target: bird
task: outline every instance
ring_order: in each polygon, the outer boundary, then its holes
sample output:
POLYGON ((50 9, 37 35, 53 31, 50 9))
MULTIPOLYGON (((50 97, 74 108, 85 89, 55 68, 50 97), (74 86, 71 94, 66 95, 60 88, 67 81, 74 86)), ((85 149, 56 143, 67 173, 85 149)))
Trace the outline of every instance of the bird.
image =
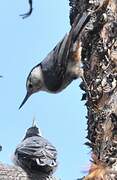
POLYGON ((43 137, 42 136, 39 129, 36 125, 33 124, 30 128, 27 129, 26 133, 24 138, 18 146, 17 146, 13 156, 13 161, 15 165, 20 167, 26 171, 32 173, 44 174, 48 175, 52 175, 55 171, 58 165, 57 158, 57 151, 55 147, 46 139, 43 137))
POLYGON ((33 6, 32 8, 33 4, 32 6, 33 2, 32 0, 28 0, 30 8, 28 12, 24 14, 19 15, 22 16, 23 20, 24 19, 31 15, 31 14, 33 10, 33 6))
POLYGON ((37 92, 40 91, 44 91, 55 94, 60 92, 68 86, 73 80, 78 78, 79 77, 83 77, 83 70, 81 67, 81 45, 79 41, 78 43, 78 36, 90 18, 90 13, 86 12, 84 12, 81 17, 77 16, 75 21, 69 33, 64 36, 63 38, 55 47, 46 57, 43 61, 34 67, 30 72, 27 78, 26 85, 27 93, 24 99, 19 108, 20 109, 25 103, 32 94, 37 92))

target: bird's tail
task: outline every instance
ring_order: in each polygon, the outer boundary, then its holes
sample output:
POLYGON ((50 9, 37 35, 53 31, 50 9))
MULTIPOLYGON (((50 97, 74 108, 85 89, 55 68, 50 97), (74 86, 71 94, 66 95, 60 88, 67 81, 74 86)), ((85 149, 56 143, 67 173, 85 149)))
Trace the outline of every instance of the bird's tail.
POLYGON ((107 7, 110 1, 111 0, 103 0, 102 2, 101 0, 99 7, 96 8, 98 9, 92 10, 88 10, 86 11, 82 14, 78 14, 75 19, 73 24, 72 25, 71 31, 72 37, 72 38, 75 42, 76 40, 79 36, 80 33, 86 25, 90 20, 90 19, 92 16, 93 15, 99 14, 98 16, 100 17, 100 12, 101 12, 103 13, 107 7))
POLYGON ((75 41, 76 41, 76 40, 78 37, 80 33, 88 22, 89 22, 90 18, 91 17, 89 12, 85 12, 81 15, 77 15, 77 16, 72 26, 70 34, 72 34, 72 40, 75 41))

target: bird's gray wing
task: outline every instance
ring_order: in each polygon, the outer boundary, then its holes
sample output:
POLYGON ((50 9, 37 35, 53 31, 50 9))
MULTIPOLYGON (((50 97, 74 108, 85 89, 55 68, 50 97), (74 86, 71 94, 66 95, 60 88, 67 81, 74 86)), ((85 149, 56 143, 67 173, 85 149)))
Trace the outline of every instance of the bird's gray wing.
POLYGON ((57 161, 57 152, 54 146, 51 145, 47 140, 42 137, 38 137, 34 136, 36 137, 31 137, 26 139, 18 145, 17 149, 16 147, 15 155, 18 163, 22 168, 27 169, 30 171, 34 171, 48 173, 52 173, 56 168, 58 164, 57 161))
POLYGON ((44 71, 45 77, 44 81, 47 86, 49 90, 54 91, 56 92, 62 85, 66 71, 69 59, 70 53, 70 51, 73 47, 73 45, 78 37, 79 34, 86 23, 88 22, 89 18, 89 14, 87 13, 83 13, 82 17, 79 20, 79 17, 77 18, 76 19, 71 29, 71 30, 68 35, 65 35, 64 37, 57 45, 45 60, 42 64, 42 68, 44 71), (48 67, 47 69, 45 68, 48 67), (49 72, 48 70, 49 68, 49 72))
POLYGON ((57 153, 57 152, 54 146, 53 146, 45 139, 41 137, 38 137, 34 136, 36 137, 31 137, 27 139, 26 139, 22 142, 20 143, 16 149, 16 150, 15 154, 16 153, 21 156, 24 157, 32 158, 33 159, 37 158, 42 159, 40 158, 44 159, 45 158, 56 159, 57 153))
POLYGON ((63 51, 65 47, 64 44, 66 44, 67 39, 67 35, 64 36, 64 37, 55 47, 47 56, 39 65, 41 65, 41 66, 43 73, 44 82, 46 86, 48 89, 49 90, 55 92, 61 87, 61 79, 59 75, 62 70, 63 67, 66 68, 63 66, 62 65, 61 57, 60 53, 62 49, 63 51))

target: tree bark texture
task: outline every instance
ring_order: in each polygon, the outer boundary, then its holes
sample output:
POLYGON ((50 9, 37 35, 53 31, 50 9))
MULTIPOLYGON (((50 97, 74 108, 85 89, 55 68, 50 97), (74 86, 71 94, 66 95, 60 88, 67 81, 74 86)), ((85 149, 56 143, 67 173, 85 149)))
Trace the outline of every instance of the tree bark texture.
POLYGON ((86 11, 92 12, 91 13, 90 19, 80 34, 79 39, 82 48, 81 55, 84 73, 84 81, 80 84, 81 88, 85 91, 82 98, 86 100, 87 111, 87 115, 88 133, 87 137, 89 141, 86 144, 92 148, 92 163, 90 168, 89 173, 83 180, 117 180, 117 0, 74 0, 70 2, 72 7, 71 9, 70 18, 72 24, 77 13, 81 14, 86 11))
POLYGON ((57 180, 56 178, 51 176, 47 176, 44 174, 32 174, 28 172, 28 173, 21 168, 17 166, 13 166, 7 165, 0 163, 0 180, 57 180))

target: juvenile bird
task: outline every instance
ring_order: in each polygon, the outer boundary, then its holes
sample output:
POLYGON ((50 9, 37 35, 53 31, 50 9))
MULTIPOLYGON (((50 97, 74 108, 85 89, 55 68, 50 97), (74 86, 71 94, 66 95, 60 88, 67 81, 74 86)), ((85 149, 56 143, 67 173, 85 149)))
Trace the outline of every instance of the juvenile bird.
POLYGON ((57 151, 55 147, 47 140, 40 135, 40 132, 36 125, 34 125, 28 129, 24 138, 20 144, 17 147, 15 151, 13 160, 15 164, 16 165, 21 167, 22 168, 26 171, 32 173, 45 174, 50 175, 56 170, 57 166, 57 151))
POLYGON ((24 99, 19 108, 20 109, 31 95, 39 91, 44 91, 52 93, 57 93, 61 91, 67 87, 73 80, 83 76, 83 71, 82 71, 80 59, 81 59, 81 45, 79 41, 78 40, 78 36, 88 21, 90 17, 90 14, 84 12, 81 18, 77 17, 68 35, 65 35, 64 37, 55 47, 47 56, 44 60, 33 68, 29 74, 26 83, 27 93, 24 99))

